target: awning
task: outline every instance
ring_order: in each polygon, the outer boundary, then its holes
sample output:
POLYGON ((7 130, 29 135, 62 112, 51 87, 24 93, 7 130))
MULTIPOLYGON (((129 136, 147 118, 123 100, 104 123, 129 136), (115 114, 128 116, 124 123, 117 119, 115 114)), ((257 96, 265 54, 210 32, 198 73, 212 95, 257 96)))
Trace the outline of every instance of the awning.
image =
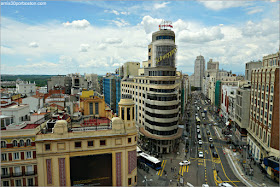
POLYGON ((229 122, 230 121, 226 122, 226 126, 227 126, 231 123, 229 122))

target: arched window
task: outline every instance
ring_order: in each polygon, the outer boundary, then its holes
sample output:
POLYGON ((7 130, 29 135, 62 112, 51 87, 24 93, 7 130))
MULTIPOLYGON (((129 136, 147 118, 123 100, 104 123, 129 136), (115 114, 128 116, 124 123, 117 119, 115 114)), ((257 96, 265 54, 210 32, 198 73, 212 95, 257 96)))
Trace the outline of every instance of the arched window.
POLYGON ((271 93, 275 92, 274 91, 274 87, 272 85, 271 87, 271 93))
POLYGON ((266 91, 268 92, 269 88, 268 84, 266 87, 266 91))
POLYGON ((31 140, 29 139, 26 140, 26 145, 29 146, 31 146, 31 140))
POLYGON ((13 147, 17 147, 18 146, 18 142, 15 140, 13 140, 13 147))
POLYGON ((24 146, 24 141, 23 140, 19 140, 21 141, 19 142, 21 147, 24 146))
POLYGON ((6 148, 6 141, 1 141, 1 148, 6 148))
POLYGON ((264 91, 264 84, 262 87, 262 91, 264 91))

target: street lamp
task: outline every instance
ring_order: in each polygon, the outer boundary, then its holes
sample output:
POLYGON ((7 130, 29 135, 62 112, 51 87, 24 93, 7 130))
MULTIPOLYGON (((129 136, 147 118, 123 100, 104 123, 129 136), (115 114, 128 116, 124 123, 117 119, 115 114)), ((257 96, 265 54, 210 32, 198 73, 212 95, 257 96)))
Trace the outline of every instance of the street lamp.
POLYGON ((147 184, 148 180, 150 182, 154 180, 152 179, 147 179, 146 175, 145 174, 144 179, 142 182, 143 184, 145 181, 145 186, 148 186, 148 182, 147 184))

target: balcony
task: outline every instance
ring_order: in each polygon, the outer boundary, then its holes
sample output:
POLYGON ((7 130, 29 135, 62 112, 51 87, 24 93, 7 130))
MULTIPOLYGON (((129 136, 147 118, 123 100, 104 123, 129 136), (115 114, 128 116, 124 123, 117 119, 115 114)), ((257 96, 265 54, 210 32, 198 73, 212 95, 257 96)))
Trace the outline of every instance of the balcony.
POLYGON ((6 174, 1 174, 1 178, 6 178, 11 177, 11 174, 9 173, 4 173, 6 174))
POLYGON ((25 173, 25 177, 26 176, 34 175, 36 173, 33 171, 26 171, 25 173))
POLYGON ((21 172, 17 172, 12 174, 13 176, 14 177, 18 177, 23 175, 23 173, 21 172))

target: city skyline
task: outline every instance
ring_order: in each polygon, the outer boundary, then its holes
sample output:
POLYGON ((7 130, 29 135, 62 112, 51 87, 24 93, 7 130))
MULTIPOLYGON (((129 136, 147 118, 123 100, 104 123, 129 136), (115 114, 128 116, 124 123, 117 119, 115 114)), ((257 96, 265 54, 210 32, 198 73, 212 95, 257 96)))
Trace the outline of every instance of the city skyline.
POLYGON ((163 1, 118 1, 110 2, 104 1, 90 2, 61 2, 45 1, 47 5, 35 6, 12 6, 1 4, 2 11, 1 18, 2 23, 1 34, 1 74, 65 74, 77 72, 82 73, 95 73, 101 75, 112 72, 118 67, 128 61, 142 62, 148 60, 148 50, 147 46, 151 41, 151 34, 158 30, 158 26, 162 20, 172 21, 178 47, 177 56, 177 68, 184 73, 193 73, 195 58, 201 54, 207 63, 210 59, 220 62, 220 68, 231 70, 240 73, 240 65, 245 68, 245 62, 261 60, 263 56, 277 52, 279 45, 279 2, 265 1, 247 1, 243 2, 223 1, 216 2, 210 1, 179 1, 175 2, 163 1))

